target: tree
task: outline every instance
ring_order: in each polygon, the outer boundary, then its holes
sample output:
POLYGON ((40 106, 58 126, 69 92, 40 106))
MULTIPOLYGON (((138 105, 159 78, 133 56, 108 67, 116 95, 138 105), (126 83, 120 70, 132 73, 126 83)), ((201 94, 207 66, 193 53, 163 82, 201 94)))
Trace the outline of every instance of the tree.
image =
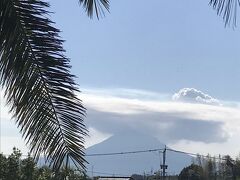
POLYGON ((236 176, 239 177, 240 177, 240 157, 238 154, 238 157, 236 159, 235 164, 236 162, 235 166, 236 170, 235 168, 236 172, 236 176))
POLYGON ((14 179, 19 180, 20 178, 20 161, 21 153, 18 149, 14 148, 13 147, 13 152, 7 159, 6 177, 6 179, 14 179))
POLYGON ((30 157, 29 153, 27 158, 22 160, 21 163, 20 169, 21 171, 21 180, 35 180, 36 178, 36 172, 37 166, 32 157, 30 157))
MULTIPOLYGON (((76 84, 73 79, 74 77, 69 71, 69 60, 65 57, 62 45, 63 41, 59 37, 59 30, 53 26, 53 22, 49 18, 47 9, 49 4, 40 0, 0 0, 0 83, 5 89, 5 94, 12 113, 21 132, 26 142, 30 147, 30 151, 36 160, 39 158, 40 154, 45 154, 50 164, 55 170, 59 170, 64 164, 67 165, 71 161, 85 169, 84 150, 84 137, 88 134, 84 123, 85 109, 75 93, 79 92, 76 84)), ((233 16, 234 22, 236 13, 235 8, 239 0, 229 0, 225 1, 219 0, 211 0, 210 4, 217 9, 218 14, 223 14, 226 23, 230 22, 233 16)), ((88 15, 93 18, 94 13, 98 17, 104 14, 104 9, 109 10, 109 0, 79 0, 79 2, 85 9, 88 15)))
POLYGON ((6 179, 7 173, 7 158, 2 154, 0 154, 0 173, 1 177, 3 180, 6 179))
MULTIPOLYGON (((193 164, 196 163, 198 164, 194 164, 202 168, 203 172, 203 179, 209 180, 216 179, 230 179, 235 180, 240 178, 240 166, 239 157, 236 158, 236 160, 234 160, 228 155, 216 157, 213 157, 209 155, 205 156, 201 156, 199 154, 193 164)), ((184 174, 186 174, 186 167, 184 171, 181 172, 184 174)))
POLYGON ((223 20, 225 21, 225 26, 230 25, 232 22, 233 26, 236 26, 237 24, 237 10, 240 5, 240 1, 238 0, 210 0, 209 4, 212 5, 213 8, 217 10, 217 14, 223 16, 223 20))
POLYGON ((41 166, 38 170, 37 168, 36 177, 38 177, 38 180, 45 180, 52 179, 52 173, 51 169, 48 168, 50 167, 44 166, 42 168, 41 166))
POLYGON ((67 164, 72 161, 84 168, 84 136, 88 134, 83 122, 83 118, 85 114, 85 109, 75 93, 79 91, 69 71, 69 61, 63 54, 62 41, 58 34, 59 30, 53 27, 52 23, 48 16, 47 8, 50 4, 37 0, 0 0, 0 7, 0 81, 2 86, 5 87, 5 94, 7 101, 11 108, 11 112, 27 143, 30 147, 30 151, 34 154, 35 159, 38 159, 41 153, 46 154, 47 158, 54 169, 58 170, 64 163, 67 164))
POLYGON ((21 155, 21 153, 18 149, 14 148, 12 154, 7 157, 2 154, 0 154, 0 179, 3 180, 62 180, 68 178, 68 180, 89 180, 89 177, 82 171, 76 171, 70 167, 71 168, 61 168, 58 172, 52 171, 49 167, 45 166, 41 167, 38 167, 34 161, 29 155, 25 158, 23 159, 21 155))
POLYGON ((192 164, 189 166, 184 168, 180 173, 178 179, 181 180, 203 180, 205 179, 203 169, 201 166, 193 164, 192 164))

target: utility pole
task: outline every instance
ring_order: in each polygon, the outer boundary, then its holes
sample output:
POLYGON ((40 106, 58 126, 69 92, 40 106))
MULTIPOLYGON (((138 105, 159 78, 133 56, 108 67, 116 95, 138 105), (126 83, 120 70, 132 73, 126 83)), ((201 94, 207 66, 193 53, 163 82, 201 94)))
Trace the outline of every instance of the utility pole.
POLYGON ((166 164, 166 144, 165 147, 163 151, 163 164, 161 165, 161 169, 163 169, 163 180, 165 180, 166 174, 166 170, 168 166, 166 164))
POLYGON ((166 171, 165 173, 165 171, 167 168, 165 164, 166 158, 166 144, 163 152, 163 180, 165 180, 166 171))

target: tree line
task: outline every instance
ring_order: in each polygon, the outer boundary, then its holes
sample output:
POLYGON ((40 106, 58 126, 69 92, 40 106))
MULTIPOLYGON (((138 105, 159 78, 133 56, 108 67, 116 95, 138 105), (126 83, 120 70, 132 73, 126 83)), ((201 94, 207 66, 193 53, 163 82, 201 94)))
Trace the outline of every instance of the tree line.
POLYGON ((179 175, 179 180, 191 179, 196 180, 194 179, 201 180, 225 180, 229 179, 234 180, 240 179, 240 155, 234 159, 230 156, 228 155, 224 156, 212 157, 209 155, 206 157, 199 155, 195 158, 194 158, 191 165, 187 167, 183 168, 183 169, 179 175))
MULTIPOLYGON (((46 165, 39 166, 29 154, 24 159, 21 152, 21 151, 16 148, 13 148, 13 152, 8 156, 0 153, 0 180, 66 180, 91 180, 84 171, 80 170, 73 169, 72 167, 62 167, 58 172, 54 171, 46 165)), ((234 159, 230 155, 223 156, 213 157, 209 155, 207 156, 198 155, 192 159, 192 164, 188 166, 183 168, 179 174, 171 175, 167 175, 166 180, 229 180, 240 180, 240 153, 239 156, 234 159)), ((152 180, 163 179, 160 170, 151 175, 132 175, 132 179, 137 180, 152 180)))
POLYGON ((56 172, 51 169, 46 165, 42 166, 38 166, 34 159, 29 155, 25 158, 22 157, 22 153, 17 148, 13 148, 13 151, 8 157, 1 153, 0 156, 0 180, 65 180, 63 179, 72 180, 87 180, 89 179, 86 174, 82 171, 76 171, 75 169, 69 168, 62 168, 57 172, 56 172))
POLYGON ((163 176, 162 172, 158 171, 153 174, 147 175, 138 175, 136 174, 132 175, 132 179, 137 180, 240 180, 240 155, 234 159, 230 156, 228 156, 230 155, 213 157, 209 155, 207 156, 197 155, 196 157, 192 158, 192 163, 188 166, 183 168, 179 174, 167 174, 165 178, 163 176))

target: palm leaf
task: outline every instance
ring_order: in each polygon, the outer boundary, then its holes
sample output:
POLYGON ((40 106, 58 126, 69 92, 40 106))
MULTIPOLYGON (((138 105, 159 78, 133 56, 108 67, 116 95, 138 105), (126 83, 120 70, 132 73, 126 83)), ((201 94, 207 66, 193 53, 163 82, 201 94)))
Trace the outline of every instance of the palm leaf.
POLYGON ((1 84, 5 89, 5 96, 18 126, 36 160, 43 152, 52 167, 57 170, 66 163, 73 161, 82 168, 85 168, 84 151, 84 136, 88 134, 83 121, 85 113, 85 109, 75 94, 78 90, 73 80, 74 76, 69 73, 69 60, 63 55, 62 40, 58 37, 59 30, 52 26, 53 22, 48 19, 48 12, 45 10, 50 4, 37 0, 0 0, 0 74, 1 84))
POLYGON ((237 10, 239 5, 240 7, 240 0, 210 0, 209 4, 215 9, 217 10, 217 14, 223 16, 223 20, 225 21, 225 26, 230 25, 232 22, 235 27, 237 23, 237 10))
POLYGON ((105 14, 104 11, 105 10, 109 11, 109 0, 79 0, 79 3, 84 6, 86 13, 87 11, 88 16, 92 18, 94 14, 95 13, 98 19, 100 17, 98 16, 103 16, 105 14))

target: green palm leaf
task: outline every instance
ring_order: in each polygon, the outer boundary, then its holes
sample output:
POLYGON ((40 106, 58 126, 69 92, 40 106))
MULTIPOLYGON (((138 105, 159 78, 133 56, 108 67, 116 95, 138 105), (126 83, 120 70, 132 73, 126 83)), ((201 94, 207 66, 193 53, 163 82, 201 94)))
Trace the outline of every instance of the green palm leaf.
POLYGON ((86 13, 87 11, 88 16, 92 18, 94 14, 94 11, 97 17, 98 19, 100 15, 101 16, 104 15, 104 10, 110 11, 109 10, 109 0, 79 0, 79 3, 84 6, 86 13))
POLYGON ((213 8, 217 10, 218 15, 222 15, 225 22, 225 26, 230 25, 232 22, 234 26, 236 26, 237 18, 237 10, 239 5, 240 7, 240 0, 210 0, 209 4, 213 6, 213 8))
POLYGON ((36 159, 44 152, 52 167, 56 170, 69 161, 73 161, 82 168, 85 168, 84 163, 84 137, 87 133, 83 120, 85 113, 85 109, 75 94, 78 90, 73 80, 74 76, 69 73, 69 60, 63 55, 62 40, 58 37, 59 30, 52 26, 53 22, 48 19, 48 12, 44 9, 49 6, 48 3, 42 2, 38 0, 0 0, 0 73, 1 85, 5 87, 5 95, 16 120, 18 126, 36 159))

